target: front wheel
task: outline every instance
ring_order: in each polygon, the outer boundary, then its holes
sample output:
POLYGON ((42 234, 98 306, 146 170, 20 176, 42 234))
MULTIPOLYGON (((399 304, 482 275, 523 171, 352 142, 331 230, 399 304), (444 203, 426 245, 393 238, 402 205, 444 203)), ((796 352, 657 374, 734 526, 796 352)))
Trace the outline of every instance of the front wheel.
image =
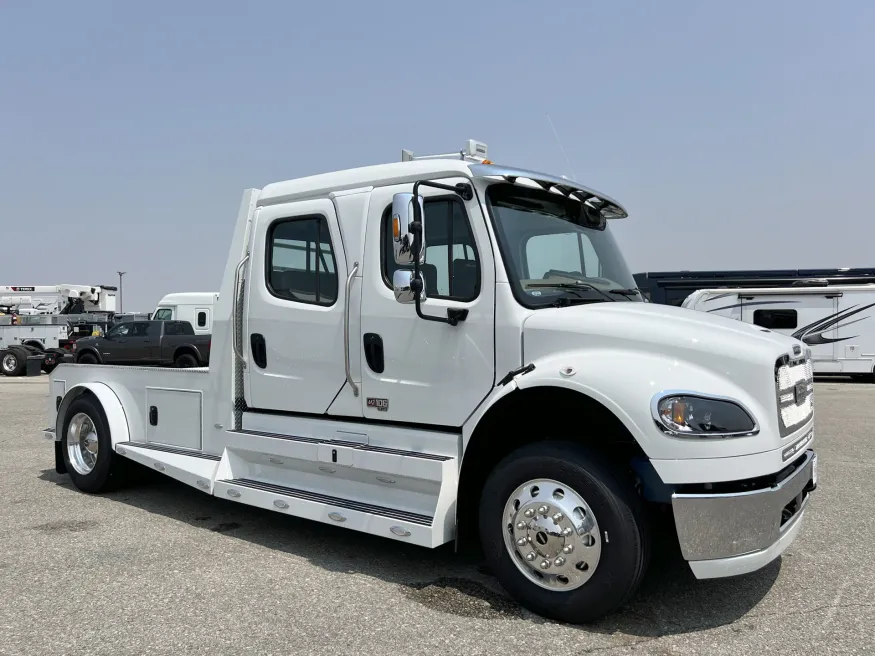
POLYGON ((98 364, 98 360, 93 354, 89 353, 85 353, 77 358, 76 363, 81 364, 90 364, 88 365, 98 364))
POLYGON ((198 366, 198 362, 194 355, 188 353, 184 353, 177 356, 173 365, 177 368, 193 368, 198 366))
POLYGON ((486 557, 503 587, 527 608, 544 616, 571 623, 583 623, 599 619, 625 603, 636 591, 645 572, 649 555, 649 536, 640 501, 629 482, 609 463, 577 444, 565 442, 543 442, 526 446, 507 456, 491 473, 483 490, 480 507, 480 534, 486 557))

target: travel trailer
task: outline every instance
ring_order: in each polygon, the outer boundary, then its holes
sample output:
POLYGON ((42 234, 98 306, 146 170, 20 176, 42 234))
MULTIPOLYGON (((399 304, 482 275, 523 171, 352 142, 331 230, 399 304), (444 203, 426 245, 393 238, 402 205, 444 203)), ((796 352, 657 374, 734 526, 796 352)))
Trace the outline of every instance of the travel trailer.
POLYGON ((208 334, 212 333, 213 309, 218 300, 218 293, 193 292, 168 294, 162 298, 152 316, 152 320, 178 320, 190 322, 196 334, 208 334))
POLYGON ((875 381, 875 284, 853 285, 832 285, 818 288, 706 289, 694 291, 681 306, 735 319, 799 339, 811 349, 814 374, 841 374, 875 381))

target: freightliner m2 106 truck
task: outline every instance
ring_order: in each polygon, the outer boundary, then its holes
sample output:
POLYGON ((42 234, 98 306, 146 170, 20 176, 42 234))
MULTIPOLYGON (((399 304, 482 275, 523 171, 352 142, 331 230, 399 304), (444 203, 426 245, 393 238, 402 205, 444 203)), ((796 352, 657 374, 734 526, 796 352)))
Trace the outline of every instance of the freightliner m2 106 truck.
POLYGON ((426 547, 477 537, 495 577, 518 602, 543 615, 569 622, 591 622, 623 604, 635 591, 649 565, 649 504, 670 507, 683 556, 698 579, 754 572, 776 558, 796 539, 816 481, 810 353, 804 343, 763 328, 690 310, 643 302, 609 226, 627 214, 617 201, 568 179, 490 163, 480 143, 455 154, 417 157, 405 151, 403 161, 284 181, 244 192, 215 309, 210 366, 200 370, 61 364, 51 375, 48 437, 55 442, 56 468, 84 492, 100 492, 122 480, 129 459, 170 476, 207 495, 426 547))

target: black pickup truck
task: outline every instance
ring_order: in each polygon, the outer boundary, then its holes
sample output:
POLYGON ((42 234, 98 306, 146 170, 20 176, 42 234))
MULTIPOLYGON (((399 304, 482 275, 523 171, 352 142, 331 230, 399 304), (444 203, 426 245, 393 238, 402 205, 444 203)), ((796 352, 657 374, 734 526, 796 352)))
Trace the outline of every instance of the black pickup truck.
POLYGON ((196 335, 189 321, 153 321, 129 321, 116 324, 103 336, 81 338, 73 344, 74 362, 81 364, 104 364, 162 366, 172 366, 183 368, 208 366, 209 360, 211 335, 196 335))

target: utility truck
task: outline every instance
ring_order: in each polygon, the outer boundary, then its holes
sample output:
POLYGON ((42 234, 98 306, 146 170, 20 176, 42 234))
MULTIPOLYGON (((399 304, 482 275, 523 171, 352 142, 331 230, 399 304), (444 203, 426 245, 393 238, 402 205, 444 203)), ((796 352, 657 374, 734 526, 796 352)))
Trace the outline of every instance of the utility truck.
POLYGON ((661 505, 672 512, 682 554, 698 579, 754 572, 776 558, 797 538, 816 481, 810 352, 802 342, 763 328, 690 310, 643 302, 608 224, 628 215, 618 201, 569 179, 490 163, 478 141, 455 154, 417 157, 405 151, 400 162, 315 175, 244 191, 214 314, 210 367, 170 369, 62 364, 52 373, 47 437, 55 442, 56 468, 83 491, 96 494, 124 479, 124 465, 135 460, 207 495, 429 548, 460 540, 478 539, 492 572, 514 599, 542 615, 570 622, 594 621, 631 598, 647 569, 651 539, 648 505, 661 505))

